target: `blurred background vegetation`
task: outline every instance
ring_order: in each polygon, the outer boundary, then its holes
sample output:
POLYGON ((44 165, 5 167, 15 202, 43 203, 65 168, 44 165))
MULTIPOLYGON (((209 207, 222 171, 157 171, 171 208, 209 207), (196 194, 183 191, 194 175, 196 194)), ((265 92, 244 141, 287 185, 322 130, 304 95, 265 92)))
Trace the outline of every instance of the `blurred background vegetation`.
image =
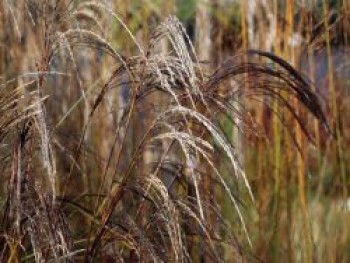
MULTIPOLYGON (((228 197, 221 193, 221 188, 213 189, 223 215, 246 258, 241 261, 256 262, 350 262, 350 200, 348 196, 350 184, 350 95, 350 48, 350 2, 346 0, 253 0, 246 1, 224 0, 101 0, 109 9, 117 14, 123 24, 112 16, 110 12, 98 13, 100 23, 88 19, 82 27, 92 24, 121 56, 129 57, 139 52, 134 40, 146 50, 154 29, 170 15, 176 15, 182 23, 196 50, 199 61, 204 67, 213 71, 229 57, 239 52, 254 49, 269 52, 286 60, 311 82, 310 86, 318 95, 331 130, 331 135, 292 99, 282 92, 281 96, 292 103, 303 118, 303 123, 309 132, 307 136, 288 112, 277 103, 273 103, 272 110, 265 107, 263 103, 241 102, 249 114, 246 118, 255 123, 259 131, 257 135, 244 130, 250 128, 243 125, 239 130, 224 116, 218 120, 239 151, 241 160, 255 199, 253 203, 245 187, 232 178, 232 172, 223 156, 214 157, 215 163, 221 169, 227 183, 239 199, 251 246, 243 230, 239 218, 228 197), (130 31, 135 39, 130 38, 130 31), (286 125, 281 124, 281 118, 286 125)), ((57 193, 70 204, 64 210, 70 223, 72 235, 76 237, 75 249, 82 248, 94 231, 85 226, 92 224, 94 214, 88 213, 97 209, 94 194, 99 193, 101 181, 108 187, 119 180, 118 176, 105 178, 105 164, 108 160, 115 135, 116 120, 122 118, 120 110, 130 97, 126 87, 111 91, 97 110, 93 119, 88 118, 94 102, 113 67, 113 60, 98 46, 92 49, 83 45, 74 50, 74 60, 55 58, 50 62, 50 68, 41 68, 43 56, 47 43, 38 41, 41 31, 34 28, 36 17, 30 17, 28 10, 35 9, 35 3, 44 1, 19 1, 3 0, 1 4, 0 61, 0 78, 3 83, 27 72, 48 71, 66 72, 67 67, 75 77, 69 78, 49 74, 45 80, 46 87, 42 93, 51 97, 46 102, 48 132, 54 129, 57 136, 52 139, 57 160, 57 172, 58 176, 57 193), (82 130, 89 123, 86 136, 81 139, 82 130), (82 148, 81 154, 77 154, 76 148, 82 148)), ((155 94, 144 102, 131 122, 119 169, 125 172, 131 159, 151 120, 152 101, 162 104, 162 95, 155 94)), ((211 262, 209 258, 201 257, 203 248, 198 240, 198 246, 192 246, 191 258, 195 262, 211 262)), ((238 261, 237 256, 230 247, 222 245, 220 253, 226 262, 238 261)), ((131 195, 124 201, 123 208, 136 211, 135 201, 131 195)), ((63 6, 73 9, 85 2, 77 0, 71 1, 61 0, 63 6)), ((26 247, 25 243, 13 245, 8 259, 15 260, 14 248, 26 247)), ((2 191, 4 208, 6 212, 7 183, 3 184, 2 191)), ((34 260, 30 253, 23 252, 16 260, 34 260)), ((144 163, 152 158, 152 149, 143 155, 144 163)), ((29 77, 22 77, 13 86, 23 85, 29 77)), ((6 247, 2 242, 2 250, 6 252, 6 247)), ((58 30, 68 26, 63 23, 58 30)), ((247 81, 246 89, 252 88, 247 81)), ((2 177, 5 183, 10 179, 2 177)), ((128 262, 134 262, 131 255, 128 262)), ((39 16, 44 14, 31 12, 39 16)), ((146 262, 151 259, 139 259, 146 262)))

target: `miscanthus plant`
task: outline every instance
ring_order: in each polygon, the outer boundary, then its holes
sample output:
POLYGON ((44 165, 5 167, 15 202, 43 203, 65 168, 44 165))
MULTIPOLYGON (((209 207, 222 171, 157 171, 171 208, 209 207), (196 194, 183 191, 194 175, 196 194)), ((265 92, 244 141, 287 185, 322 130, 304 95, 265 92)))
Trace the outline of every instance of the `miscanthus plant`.
POLYGON ((25 36, 35 55, 26 69, 12 54, 8 63, 16 71, 1 72, 0 107, 0 129, 2 184, 1 261, 21 260, 50 261, 70 261, 185 262, 202 258, 219 262, 223 260, 222 248, 229 247, 238 261, 244 260, 246 256, 236 239, 231 227, 221 215, 221 205, 219 198, 224 191, 237 215, 237 224, 250 242, 241 208, 240 193, 228 186, 227 180, 235 180, 237 185, 243 185, 254 203, 254 194, 245 175, 241 154, 220 120, 227 119, 230 124, 247 133, 258 134, 260 129, 249 114, 249 103, 263 103, 268 107, 276 101, 283 107, 283 112, 275 112, 286 126, 284 115, 291 114, 308 136, 307 129, 292 98, 297 101, 322 123, 326 122, 316 95, 310 87, 310 83, 286 62, 272 54, 254 50, 237 54, 229 58, 214 72, 210 72, 196 55, 195 50, 181 23, 172 16, 153 29, 148 45, 141 45, 116 13, 100 2, 85 1, 76 6, 68 1, 40 1, 28 0, 15 5, 8 1, 2 1, 2 41, 8 40, 7 48, 14 54, 21 54, 21 42, 25 36), (82 46, 107 55, 112 62, 107 70, 108 78, 104 81, 101 73, 87 85, 81 78, 84 68, 80 62, 82 46), (104 35, 103 25, 110 20, 117 21, 137 48, 134 56, 127 57, 116 50, 104 35), (97 168, 90 164, 100 157, 97 151, 88 151, 93 129, 99 130, 96 120, 112 130, 107 141, 107 153, 97 168), (57 75, 69 79, 79 95, 58 117, 53 105, 67 105, 66 98, 51 93, 51 89, 66 89, 59 81, 54 81, 57 75), (72 117, 84 119, 76 137, 65 137, 57 130, 72 128, 64 124, 72 117), (115 116, 112 120, 99 112, 111 98, 112 93, 125 98, 109 114, 115 116), (142 134, 132 140, 135 124, 142 123, 142 134), (75 191, 74 186, 85 180, 87 184, 75 191), (79 107, 83 109, 83 115, 73 115, 79 107), (59 71, 59 65, 66 65, 65 70, 59 71))

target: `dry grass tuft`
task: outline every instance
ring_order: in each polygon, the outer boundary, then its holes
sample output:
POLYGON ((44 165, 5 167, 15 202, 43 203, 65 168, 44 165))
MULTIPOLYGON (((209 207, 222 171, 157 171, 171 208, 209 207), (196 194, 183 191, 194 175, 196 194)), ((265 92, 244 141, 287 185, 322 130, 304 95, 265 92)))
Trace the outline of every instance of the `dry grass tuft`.
MULTIPOLYGON (((0 89, 0 130, 1 158, 8 187, 4 194, 7 199, 3 214, 1 245, 2 260, 20 259, 34 257, 37 262, 66 260, 107 261, 113 258, 122 261, 186 262, 191 260, 196 246, 201 246, 200 256, 222 263, 223 256, 220 252, 224 247, 230 247, 240 262, 245 256, 229 227, 221 216, 222 208, 217 200, 219 192, 211 190, 207 183, 214 185, 228 196, 249 242, 250 238, 246 225, 239 196, 229 185, 223 173, 228 173, 237 186, 243 184, 253 203, 254 196, 240 159, 240 153, 219 122, 221 116, 229 116, 234 127, 238 118, 252 131, 259 132, 249 120, 249 109, 239 103, 260 100, 270 106, 275 99, 292 114, 307 135, 307 128, 298 110, 281 95, 281 91, 296 99, 323 124, 328 125, 316 95, 312 90, 308 81, 284 60, 267 52, 249 51, 229 58, 212 75, 203 68, 183 27, 176 17, 171 17, 159 25, 151 35, 148 47, 144 49, 118 15, 101 3, 87 0, 76 7, 69 1, 27 1, 22 4, 1 3, 2 8, 9 11, 4 15, 13 22, 11 33, 23 36, 24 32, 13 13, 24 7, 27 13, 24 21, 33 21, 26 34, 40 55, 34 59, 38 72, 28 76, 30 82, 13 89, 20 81, 15 80, 13 85, 6 81, 0 89), (138 50, 138 55, 129 57, 119 54, 103 34, 103 26, 107 19, 114 19, 126 32, 138 50), (115 71, 108 71, 109 77, 97 69, 91 73, 92 84, 82 77, 84 69, 82 58, 85 48, 107 54, 115 71), (121 108, 113 107, 110 114, 115 116, 110 123, 100 115, 120 89, 125 91, 125 103, 121 108), (106 152, 93 149, 94 130, 108 126, 112 131, 101 143, 105 143, 106 152), (64 105, 65 92, 75 98, 64 113, 55 114, 53 105, 64 105), (133 138, 135 122, 143 122, 139 114, 147 114, 147 121, 140 138, 133 138), (216 163, 218 159, 228 164, 226 170, 216 163), (267 59, 271 62, 263 65, 256 57, 267 59), (98 127, 97 121, 104 121, 106 126, 98 127), (155 94, 162 96, 162 101, 155 99, 155 94), (65 129, 69 135, 65 136, 59 132, 65 129), (248 81, 251 89, 244 89, 248 81), (74 117, 79 119, 79 124, 74 123, 74 117), (63 78, 55 81, 51 78, 63 78), (132 146, 128 145, 132 137, 132 146)), ((92 61, 92 56, 86 56, 85 60, 92 61)), ((16 48, 15 41, 8 47, 16 48)))

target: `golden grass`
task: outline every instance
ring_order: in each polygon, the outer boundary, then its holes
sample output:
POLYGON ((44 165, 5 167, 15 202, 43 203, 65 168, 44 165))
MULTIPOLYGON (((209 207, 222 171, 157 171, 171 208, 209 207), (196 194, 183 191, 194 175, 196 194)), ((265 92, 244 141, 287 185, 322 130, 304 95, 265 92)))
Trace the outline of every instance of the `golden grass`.
POLYGON ((176 1, 142 4, 113 1, 107 5, 100 1, 30 0, 15 2, 7 0, 0 3, 0 163, 3 176, 0 199, 3 204, 1 214, 0 259, 5 262, 35 261, 144 262, 235 262, 268 261, 311 262, 315 261, 346 262, 349 258, 348 250, 349 232, 344 230, 349 221, 347 161, 350 156, 346 150, 349 113, 344 105, 348 95, 338 96, 348 84, 337 79, 338 70, 333 49, 347 47, 348 40, 349 8, 344 1, 333 7, 324 0, 321 6, 307 4, 302 6, 294 1, 255 2, 255 8, 248 2, 241 5, 220 1, 196 3, 196 32, 200 32, 200 39, 193 38, 196 34, 186 30, 186 25, 173 16, 164 17, 178 8, 176 1), (328 97, 321 93, 317 73, 317 56, 323 49, 327 57, 328 97), (210 61, 220 62, 213 54, 224 58, 222 64, 214 65, 210 61), (210 33, 217 38, 207 42, 210 33), (203 18, 207 26, 201 28, 203 18), (339 202, 338 188, 342 194, 339 202))

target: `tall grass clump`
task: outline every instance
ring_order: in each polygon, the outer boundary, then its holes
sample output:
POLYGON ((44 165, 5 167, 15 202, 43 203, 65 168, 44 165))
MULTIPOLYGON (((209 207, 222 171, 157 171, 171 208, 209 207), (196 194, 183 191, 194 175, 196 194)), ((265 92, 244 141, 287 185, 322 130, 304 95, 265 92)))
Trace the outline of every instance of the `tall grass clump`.
POLYGON ((312 87, 312 83, 284 59, 270 52, 246 49, 229 57, 213 71, 197 55, 189 35, 176 17, 170 16, 146 34, 145 41, 132 31, 111 6, 98 1, 28 0, 23 2, 1 1, 1 50, 0 131, 2 179, 1 199, 3 203, 0 240, 2 261, 22 261, 53 262, 64 261, 111 262, 185 262, 190 261, 221 262, 225 260, 252 261, 256 258, 249 248, 253 243, 247 222, 244 204, 255 206, 255 195, 245 171, 241 150, 228 130, 228 126, 240 130, 248 137, 261 137, 262 124, 252 117, 252 104, 267 107, 285 129, 291 148, 301 155, 306 142, 301 142, 298 136, 313 137, 306 122, 307 113, 320 122, 320 129, 330 132, 318 98, 312 87), (121 48, 110 38, 113 31, 123 35, 130 46, 121 48), (223 196, 228 199, 233 221, 223 216, 227 208, 221 200, 223 196), (228 250, 231 258, 225 258, 228 250))
MULTIPOLYGON (((302 2, 292 1, 251 1, 247 12, 242 15, 242 35, 246 37, 241 43, 242 49, 257 47, 281 57, 295 67, 312 81, 311 88, 319 94, 332 131, 332 136, 326 135, 317 120, 310 120, 298 102, 294 101, 292 106, 307 120, 306 124, 314 135, 315 143, 312 148, 299 126, 295 125, 292 131, 301 150, 295 151, 292 138, 280 123, 277 115, 270 117, 269 113, 255 105, 250 105, 256 114, 257 122, 263 124, 267 140, 256 140, 253 146, 247 148, 246 160, 246 169, 249 180, 256 189, 257 210, 249 214, 256 217, 256 221, 250 225, 256 235, 256 250, 261 259, 271 262, 279 262, 286 259, 291 262, 331 261, 336 259, 346 263, 348 256, 345 250, 348 238, 348 231, 340 233, 332 222, 341 217, 341 226, 348 225, 347 193, 349 186, 346 147, 346 140, 348 132, 348 109, 345 105, 348 100, 348 82, 344 81, 348 75, 348 30, 343 26, 349 22, 348 4, 344 1, 306 1, 302 2), (335 250, 331 244, 335 242, 339 245, 339 250, 335 250), (328 229, 325 235, 320 229, 328 229), (333 205, 338 208, 328 210, 333 205)), ((273 110, 281 113, 282 118, 292 124, 294 117, 283 110, 275 101, 273 110)), ((279 94, 288 101, 294 100, 283 91, 279 94)))

